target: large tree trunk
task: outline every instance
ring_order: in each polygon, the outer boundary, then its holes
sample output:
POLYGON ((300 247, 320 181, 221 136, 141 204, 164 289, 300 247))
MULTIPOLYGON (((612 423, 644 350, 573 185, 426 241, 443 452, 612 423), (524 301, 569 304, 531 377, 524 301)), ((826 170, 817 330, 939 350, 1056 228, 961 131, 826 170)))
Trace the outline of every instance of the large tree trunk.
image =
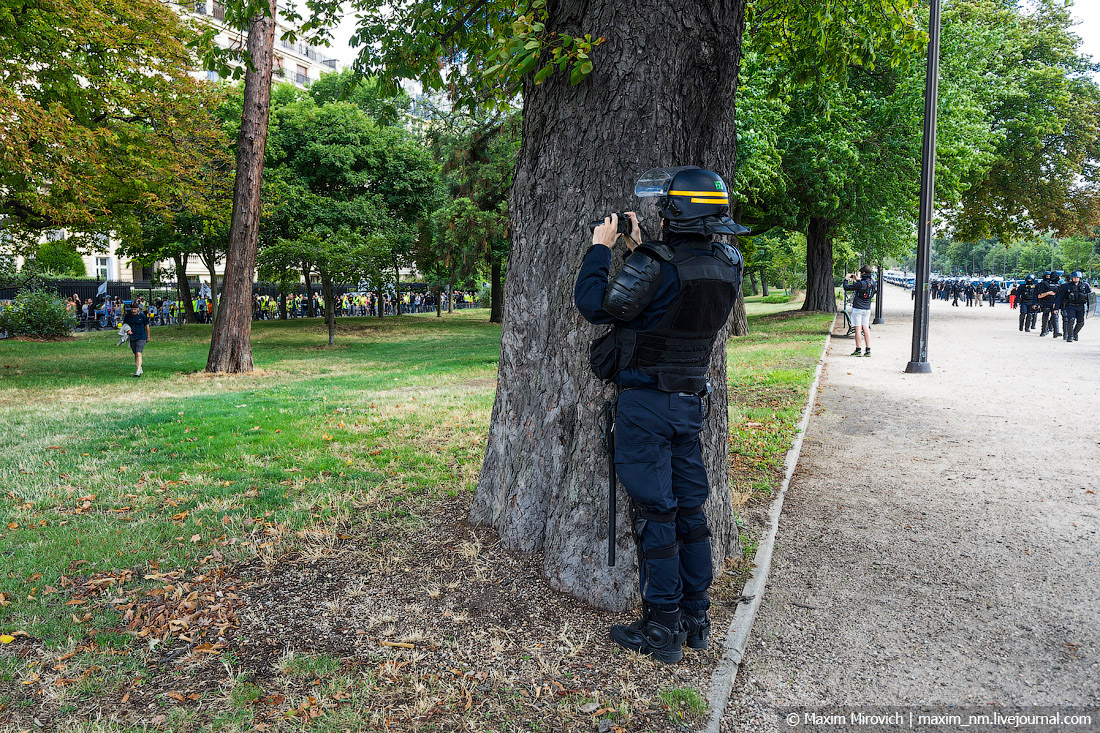
POLYGON ((500 260, 494 257, 491 261, 490 296, 490 316, 489 321, 492 323, 501 323, 503 310, 503 291, 501 279, 502 269, 500 260))
POLYGON ((759 289, 757 283, 756 273, 753 269, 748 272, 748 277, 750 288, 751 286, 752 295, 755 296, 759 294, 759 289))
POLYGON ((275 0, 270 0, 270 14, 258 15, 250 21, 247 46, 253 66, 246 74, 242 122, 239 139, 232 217, 223 286, 223 297, 212 333, 211 347, 207 367, 208 372, 250 372, 254 369, 250 342, 252 305, 252 288, 260 227, 262 177, 270 110, 271 86, 276 9, 275 0))
POLYGON ((441 318, 442 314, 442 288, 436 286, 434 289, 434 296, 436 308, 436 314, 437 318, 441 318))
POLYGON ((743 290, 739 294, 730 315, 728 323, 730 336, 746 336, 749 332, 743 290))
POLYGON ((194 304, 186 271, 188 257, 180 253, 174 254, 174 261, 177 272, 177 282, 180 299, 183 305, 186 323, 197 323, 197 319, 194 308, 194 304))
MULTIPOLYGON (((470 516, 473 522, 493 525, 506 547, 543 554, 543 570, 552 586, 602 608, 623 610, 637 603, 637 569, 630 536, 626 496, 621 492, 616 542, 620 561, 614 569, 606 567, 607 463, 600 441, 599 417, 603 402, 615 393, 588 372, 588 342, 607 329, 586 324, 571 303, 573 282, 591 238, 579 224, 610 212, 641 208, 630 187, 640 174, 651 167, 696 164, 716 170, 731 182, 735 172, 734 108, 745 0, 688 0, 669 13, 667 4, 655 0, 603 1, 561 0, 551 3, 547 32, 577 33, 596 28, 608 36, 594 56, 595 70, 581 83, 573 87, 567 75, 556 75, 539 85, 526 82, 523 140, 512 190, 513 245, 505 286, 505 303, 510 315, 503 328, 498 387, 485 459, 470 516)), ((720 570, 727 556, 740 554, 729 492, 725 366, 725 331, 712 358, 713 408, 702 433, 703 455, 712 485, 706 509, 711 524, 714 567, 720 570)), ((651 203, 642 218, 656 221, 651 203)))
POLYGON ((807 234, 807 289, 802 311, 811 311, 836 312, 836 300, 833 269, 833 222, 822 218, 810 218, 807 234))
POLYGON ((769 289, 767 273, 767 269, 762 269, 760 274, 761 280, 761 285, 762 297, 769 297, 769 289))

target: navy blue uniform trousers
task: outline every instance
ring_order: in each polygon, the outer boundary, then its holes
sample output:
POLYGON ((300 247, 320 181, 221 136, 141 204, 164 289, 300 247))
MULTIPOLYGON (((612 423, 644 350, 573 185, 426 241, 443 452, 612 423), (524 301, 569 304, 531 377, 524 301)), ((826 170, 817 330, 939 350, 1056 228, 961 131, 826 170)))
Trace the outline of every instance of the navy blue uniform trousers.
POLYGON ((641 547, 644 557, 641 564, 639 581, 642 598, 659 610, 670 610, 678 604, 690 609, 705 609, 709 605, 705 594, 712 581, 711 550, 705 516, 701 510, 709 489, 699 436, 704 415, 702 398, 695 394, 663 392, 652 388, 634 388, 623 391, 618 398, 615 431, 615 461, 618 478, 635 504, 641 518, 641 547))
POLYGON ((1082 328, 1084 323, 1086 306, 1083 304, 1075 304, 1065 303, 1062 310, 1063 316, 1064 336, 1069 337, 1078 334, 1082 328))

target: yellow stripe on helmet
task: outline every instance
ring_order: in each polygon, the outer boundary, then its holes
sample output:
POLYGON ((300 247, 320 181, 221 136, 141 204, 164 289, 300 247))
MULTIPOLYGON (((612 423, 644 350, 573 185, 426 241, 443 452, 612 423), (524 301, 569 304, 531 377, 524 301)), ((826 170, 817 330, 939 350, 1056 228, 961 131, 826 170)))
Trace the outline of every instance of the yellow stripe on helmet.
POLYGON ((710 191, 677 191, 673 190, 668 192, 668 195, 673 196, 698 197, 702 197, 710 199, 720 199, 728 202, 728 192, 710 191))
POLYGON ((697 198, 694 197, 690 198, 690 203, 713 204, 728 205, 728 198, 697 198))

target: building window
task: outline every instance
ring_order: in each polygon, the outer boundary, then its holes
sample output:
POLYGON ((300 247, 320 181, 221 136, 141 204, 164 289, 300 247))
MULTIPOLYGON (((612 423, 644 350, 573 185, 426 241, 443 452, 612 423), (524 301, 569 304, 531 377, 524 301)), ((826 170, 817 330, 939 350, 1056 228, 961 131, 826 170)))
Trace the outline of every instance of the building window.
POLYGON ((305 66, 299 65, 297 66, 296 83, 302 85, 309 87, 311 81, 308 75, 308 70, 305 66))
POLYGON ((214 0, 213 7, 213 14, 214 18, 220 21, 224 21, 225 17, 225 9, 223 4, 218 0, 214 0))
POLYGON ((97 279, 106 280, 110 277, 110 258, 106 257, 96 257, 95 264, 96 275, 97 279))
POLYGON ((65 236, 63 230, 51 230, 46 233, 46 240, 50 242, 54 242, 64 240, 65 236))
POLYGON ((206 0, 198 0, 194 3, 193 8, 195 13, 201 15, 207 15, 207 5, 206 0))

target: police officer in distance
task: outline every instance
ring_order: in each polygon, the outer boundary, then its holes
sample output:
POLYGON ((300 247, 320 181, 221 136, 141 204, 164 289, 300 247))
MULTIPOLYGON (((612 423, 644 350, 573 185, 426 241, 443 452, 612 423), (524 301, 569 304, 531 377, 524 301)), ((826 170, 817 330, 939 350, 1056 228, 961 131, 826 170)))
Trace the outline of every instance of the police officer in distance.
POLYGON ((1057 296, 1056 307, 1062 309, 1064 337, 1066 342, 1077 341, 1083 324, 1091 290, 1088 284, 1082 280, 1083 273, 1079 271, 1074 271, 1071 276, 1069 281, 1061 286, 1057 296))
POLYGON ((1038 300, 1038 284, 1033 274, 1028 274, 1025 278, 1025 282, 1019 285, 1017 289, 1017 301, 1020 310, 1019 325, 1019 330, 1027 332, 1035 328, 1039 309, 1038 300))
MULTIPOLYGON (((694 166, 649 170, 634 189, 637 196, 657 196, 663 242, 644 242, 633 249, 620 272, 609 280, 612 247, 619 235, 615 214, 595 229, 575 285, 574 302, 586 321, 613 325, 611 330, 592 344, 591 354, 594 373, 618 385, 614 459, 618 477, 633 503, 633 532, 639 555, 639 585, 644 611, 636 623, 611 627, 611 638, 622 646, 671 664, 682 659, 682 645, 706 650, 710 628, 708 590, 712 581, 710 533, 702 507, 710 491, 699 440, 709 388, 706 378, 712 350, 738 295, 744 265, 738 249, 712 240, 713 235, 736 235, 749 231, 730 219, 726 183, 714 172, 694 166)), ((629 211, 633 242, 642 242, 636 216, 629 211)))
POLYGON ((1040 337, 1044 336, 1052 330, 1055 338, 1061 337, 1058 311, 1054 308, 1057 294, 1060 288, 1059 275, 1054 272, 1046 272, 1040 283, 1037 296, 1042 315, 1040 337))
POLYGON ((999 284, 996 280, 992 280, 985 290, 988 296, 990 308, 994 307, 999 295, 1001 289, 999 284))

